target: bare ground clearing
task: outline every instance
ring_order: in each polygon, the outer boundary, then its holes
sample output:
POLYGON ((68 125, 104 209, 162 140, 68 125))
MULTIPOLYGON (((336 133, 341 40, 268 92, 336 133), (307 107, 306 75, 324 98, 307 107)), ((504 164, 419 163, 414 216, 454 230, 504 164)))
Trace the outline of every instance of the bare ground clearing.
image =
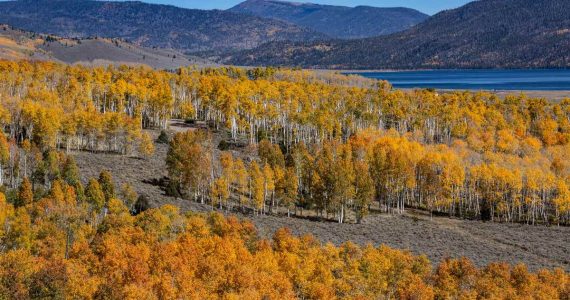
MULTIPOLYGON (((278 228, 287 227, 296 235, 311 234, 323 242, 338 244, 349 241, 361 244, 371 243, 375 245, 385 244, 393 248, 409 250, 416 254, 425 254, 431 260, 436 263, 447 257, 469 257, 477 266, 483 266, 491 262, 502 261, 513 264, 524 263, 532 270, 557 267, 570 271, 570 227, 554 227, 491 223, 435 217, 431 219, 427 216, 410 213, 403 215, 372 214, 361 224, 338 224, 331 222, 320 222, 299 218, 288 218, 284 216, 267 216, 237 215, 250 219, 257 227, 261 236, 270 237, 278 228)), ((138 193, 146 195, 151 199, 153 207, 171 203, 178 206, 184 211, 190 210, 200 212, 211 211, 210 206, 166 196, 159 186, 152 182, 167 175, 164 161, 168 146, 158 143, 155 155, 148 159, 131 158, 113 154, 80 152, 74 154, 84 180, 97 176, 103 170, 110 170, 118 187, 124 183, 130 183, 138 193)))

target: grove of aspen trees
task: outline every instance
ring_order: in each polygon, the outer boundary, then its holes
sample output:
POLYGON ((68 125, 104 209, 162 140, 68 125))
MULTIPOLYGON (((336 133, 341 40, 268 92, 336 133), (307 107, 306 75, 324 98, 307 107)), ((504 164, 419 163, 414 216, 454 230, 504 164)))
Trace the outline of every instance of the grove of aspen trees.
MULTIPOLYGON (((128 154, 152 151, 152 140, 141 128, 166 128, 171 117, 205 121, 216 130, 227 130, 230 140, 240 140, 258 149, 258 159, 245 161, 229 152, 217 156, 210 133, 193 131, 180 134, 172 140, 167 164, 176 189, 188 198, 227 208, 248 206, 256 213, 264 213, 278 206, 290 213, 306 208, 344 223, 348 210, 353 210, 357 223, 367 214, 371 204, 376 203, 386 212, 403 213, 407 206, 463 218, 480 218, 503 222, 524 222, 534 224, 568 224, 570 220, 570 98, 555 104, 543 99, 509 96, 502 100, 490 93, 457 92, 441 94, 426 90, 405 92, 391 89, 388 83, 335 74, 287 70, 263 69, 242 70, 235 68, 203 69, 183 68, 175 72, 157 71, 142 67, 92 68, 35 62, 0 62, 1 123, 11 143, 23 145, 27 156, 37 148, 40 152, 46 149, 106 151, 128 154)), ((17 184, 15 156, 7 154, 3 156, 1 184, 7 175, 12 188, 17 184)))
POLYGON ((410 208, 461 218, 560 226, 570 225, 570 99, 558 103, 521 96, 501 98, 489 93, 456 92, 440 94, 430 90, 394 91, 389 84, 353 76, 296 70, 219 68, 215 69, 184 68, 174 71, 158 71, 143 67, 84 67, 45 62, 0 62, 0 217, 0 299, 15 299, 359 299, 570 299, 570 276, 561 269, 528 272, 525 266, 494 263, 479 269, 466 259, 448 259, 433 267, 426 257, 384 247, 322 244, 310 236, 294 237, 286 230, 279 230, 271 241, 259 238, 253 224, 213 212, 209 214, 182 213, 173 205, 147 209, 138 205, 140 198, 130 185, 116 187, 109 171, 83 183, 72 151, 105 152, 145 158, 154 152, 153 140, 145 129, 166 129, 171 118, 207 123, 207 129, 192 129, 172 136, 165 164, 171 180, 167 190, 190 201, 202 202, 221 212, 239 210, 259 214, 301 215, 308 212, 340 222, 361 222, 374 206, 387 213, 399 214, 410 208), (221 134, 227 147, 217 144, 221 134))

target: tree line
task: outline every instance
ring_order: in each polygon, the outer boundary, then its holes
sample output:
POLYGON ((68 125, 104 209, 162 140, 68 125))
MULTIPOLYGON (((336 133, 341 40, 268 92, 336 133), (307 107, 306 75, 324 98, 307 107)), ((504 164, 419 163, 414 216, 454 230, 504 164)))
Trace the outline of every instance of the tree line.
POLYGON ((257 151, 254 160, 235 151, 217 151, 210 134, 205 129, 176 134, 172 139, 166 161, 171 181, 168 190, 172 195, 185 197, 192 200, 210 204, 212 208, 252 210, 254 214, 287 210, 288 217, 291 213, 302 215, 304 209, 316 211, 318 216, 335 219, 342 224, 350 211, 351 222, 359 222, 368 214, 373 203, 377 203, 380 209, 389 213, 403 213, 408 208, 418 208, 434 213, 463 218, 479 218, 503 222, 524 222, 530 224, 569 224, 570 196, 567 180, 557 176, 550 163, 545 163, 537 153, 525 159, 489 154, 480 161, 473 163, 473 154, 463 142, 450 145, 424 145, 396 132, 367 131, 353 136, 345 143, 335 140, 316 145, 295 144, 289 151, 264 139, 255 147, 257 151))

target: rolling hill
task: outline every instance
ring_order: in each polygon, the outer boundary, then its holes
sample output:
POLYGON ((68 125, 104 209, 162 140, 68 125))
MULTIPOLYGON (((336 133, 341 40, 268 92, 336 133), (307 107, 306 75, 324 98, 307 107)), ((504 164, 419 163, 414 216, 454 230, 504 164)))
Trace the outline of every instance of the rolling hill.
POLYGON ((262 43, 281 40, 306 41, 325 38, 323 34, 286 22, 217 10, 201 10, 185 9, 173 6, 150 4, 135 1, 115 2, 80 0, 24 0, 20 1, 0 1, 0 23, 8 24, 25 30, 41 33, 53 34, 68 38, 79 38, 96 37, 119 38, 140 46, 179 50, 185 52, 212 51, 210 50, 222 51, 252 48, 262 43))
POLYGON ((190 57, 173 50, 147 48, 135 45, 116 39, 95 38, 89 39, 69 39, 48 35, 43 35, 12 28, 7 25, 0 25, 0 59, 15 60, 25 59, 30 60, 47 60, 71 64, 96 65, 120 64, 135 65, 146 65, 158 69, 173 69, 181 66, 196 65, 207 65, 212 63, 195 57, 190 57))
POLYGON ((247 0, 228 10, 233 12, 286 21, 300 26, 307 27, 335 38, 347 39, 362 38, 384 35, 404 30, 427 19, 428 15, 412 9, 399 7, 395 8, 381 8, 366 6, 349 7, 326 5, 321 5, 309 3, 299 3, 271 0, 247 0))
POLYGON ((268 43, 253 50, 227 55, 221 60, 227 63, 243 65, 279 65, 343 69, 373 69, 450 68, 559 68, 570 67, 570 1, 564 0, 480 0, 468 4, 457 9, 444 11, 404 32, 381 37, 345 41, 337 40, 308 43, 268 43))

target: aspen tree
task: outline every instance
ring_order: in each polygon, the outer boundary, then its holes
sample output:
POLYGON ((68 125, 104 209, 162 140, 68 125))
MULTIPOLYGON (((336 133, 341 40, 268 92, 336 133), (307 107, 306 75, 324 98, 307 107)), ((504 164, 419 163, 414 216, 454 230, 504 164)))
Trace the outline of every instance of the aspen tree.
POLYGON ((62 175, 63 179, 69 184, 73 186, 76 186, 80 181, 79 169, 78 169, 77 165, 73 156, 67 156, 67 157, 63 166, 62 175))
POLYGON ((110 172, 108 170, 104 170, 100 173, 98 181, 102 191, 105 197, 105 201, 109 202, 108 201, 116 197, 115 193, 115 189, 112 176, 110 172))
POLYGON ((258 163, 254 161, 250 164, 249 168, 250 182, 250 198, 251 204, 254 209, 255 214, 259 213, 260 210, 263 214, 263 211, 266 189, 266 181, 263 175, 262 169, 260 168, 258 163))
POLYGON ((356 222, 359 223, 368 215, 370 205, 374 199, 375 190, 374 189, 374 183, 371 177, 369 172, 369 168, 368 164, 364 161, 356 161, 354 164, 354 171, 356 175, 354 180, 355 194, 355 199, 354 208, 356 215, 356 222))
POLYGON ((234 169, 236 180, 237 187, 236 191, 238 195, 238 203, 240 208, 247 203, 248 197, 249 175, 248 171, 242 159, 238 158, 234 164, 234 169))
POLYGON ((138 198, 138 195, 131 185, 127 183, 126 183, 121 186, 121 200, 122 198, 125 204, 125 206, 130 210, 128 211, 133 211, 135 203, 138 198))
POLYGON ((154 143, 152 139, 149 134, 145 132, 142 135, 141 141, 140 141, 138 150, 140 154, 141 155, 145 158, 147 158, 147 159, 153 155, 155 151, 154 143))
POLYGON ((262 170, 262 174, 264 182, 263 187, 264 192, 263 193, 263 202, 262 209, 263 213, 267 212, 265 207, 266 203, 270 202, 271 208, 273 210, 274 203, 275 181, 275 176, 273 171, 269 164, 265 164, 262 170))
POLYGON ((5 172, 4 166, 9 162, 10 156, 9 144, 7 140, 5 135, 2 133, 0 133, 0 186, 4 185, 4 170, 5 172))
POLYGON ((14 208, 11 204, 7 202, 6 196, 2 193, 0 193, 0 239, 3 239, 5 237, 6 233, 9 228, 9 221, 13 216, 14 212, 14 208))
POLYGON ((88 184, 85 190, 85 196, 87 203, 91 205, 95 211, 99 213, 103 208, 105 204, 106 199, 105 198, 105 194, 99 182, 94 179, 90 179, 88 184))
POLYGON ((31 182, 28 178, 24 178, 18 190, 18 196, 17 207, 27 206, 33 203, 34 199, 34 195, 31 182))

